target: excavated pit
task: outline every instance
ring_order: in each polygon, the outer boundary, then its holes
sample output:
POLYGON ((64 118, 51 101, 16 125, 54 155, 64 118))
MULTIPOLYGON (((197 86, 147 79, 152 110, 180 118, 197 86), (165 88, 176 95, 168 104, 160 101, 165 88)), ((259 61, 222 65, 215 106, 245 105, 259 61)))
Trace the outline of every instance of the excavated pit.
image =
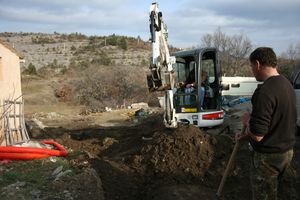
MULTIPOLYGON (((233 133, 212 134, 208 134, 207 131, 191 126, 181 126, 176 129, 166 129, 162 124, 162 120, 160 115, 150 116, 137 126, 129 127, 120 127, 87 129, 72 131, 59 138, 60 142, 71 149, 84 151, 88 154, 90 166, 96 170, 102 182, 105 199, 112 200, 120 199, 125 200, 129 200, 153 199, 157 200, 180 199, 214 199, 218 187, 234 145, 232 137, 233 133)), ((236 157, 233 167, 225 184, 222 195, 219 199, 251 199, 250 183, 249 176, 249 152, 246 144, 242 144, 236 157)), ((299 191, 294 188, 300 188, 299 158, 298 153, 282 182, 290 187, 281 187, 280 192, 281 199, 299 199, 299 191)), ((52 135, 49 131, 48 135, 52 135)))
MULTIPOLYGON (((60 126, 46 126, 41 130, 36 127, 31 129, 31 138, 38 139, 53 139, 64 146, 69 152, 69 156, 65 158, 56 158, 33 161, 13 162, 0 166, 0 173, 3 186, 0 190, 2 200, 14 199, 62 199, 117 200, 183 200, 216 199, 216 193, 234 146, 233 136, 235 132, 240 130, 240 119, 238 113, 228 114, 223 126, 211 129, 200 129, 193 126, 180 126, 175 129, 168 129, 163 126, 162 113, 155 112, 142 118, 137 122, 118 119, 116 113, 111 113, 110 122, 118 125, 104 127, 91 125, 87 118, 73 120, 60 118, 60 126), (58 168, 62 169, 63 176, 53 175, 58 168), (20 176, 22 174, 23 178, 21 182, 16 175, 20 176), (3 180, 6 180, 8 184, 4 184, 3 180), (33 179, 36 174, 41 174, 33 179), (18 178, 14 182, 13 177, 18 178)), ((239 149, 222 192, 220 199, 237 200, 251 199, 251 193, 249 175, 250 152, 246 143, 242 143, 239 149)), ((288 169, 279 186, 279 199, 300 199, 300 146, 300 138, 296 136, 297 140, 294 150, 295 154, 292 164, 288 169)))

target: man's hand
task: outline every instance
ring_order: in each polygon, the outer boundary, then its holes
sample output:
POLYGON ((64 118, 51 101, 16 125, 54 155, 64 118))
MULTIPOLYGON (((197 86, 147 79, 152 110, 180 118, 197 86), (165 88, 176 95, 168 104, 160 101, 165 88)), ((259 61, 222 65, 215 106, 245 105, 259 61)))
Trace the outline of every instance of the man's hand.
POLYGON ((185 84, 184 82, 178 82, 177 84, 177 88, 183 88, 185 84))
POLYGON ((242 116, 241 119, 244 126, 249 127, 250 113, 249 112, 245 112, 242 116))
POLYGON ((187 88, 194 87, 194 86, 193 82, 192 84, 187 84, 186 86, 187 88))
POLYGON ((237 142, 241 140, 242 136, 243 135, 239 132, 240 133, 236 133, 235 136, 235 142, 237 142))
POLYGON ((249 134, 247 132, 248 128, 245 126, 243 126, 243 128, 241 132, 235 134, 235 142, 236 142, 248 139, 249 138, 249 134))

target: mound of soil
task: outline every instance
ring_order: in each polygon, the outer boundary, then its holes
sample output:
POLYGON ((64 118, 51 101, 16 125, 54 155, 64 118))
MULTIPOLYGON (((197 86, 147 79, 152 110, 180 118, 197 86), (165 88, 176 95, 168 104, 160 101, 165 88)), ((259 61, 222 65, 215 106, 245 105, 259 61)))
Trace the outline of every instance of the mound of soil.
MULTIPOLYGON (((99 174, 103 183, 103 187, 106 192, 106 199, 124 199, 169 200, 184 199, 195 200, 200 198, 205 199, 214 199, 221 179, 234 146, 233 137, 233 133, 209 134, 205 131, 193 126, 181 126, 176 129, 166 129, 162 124, 161 116, 157 115, 153 115, 139 125, 134 127, 120 128, 109 133, 108 135, 104 134, 100 138, 100 148, 105 146, 105 141, 111 141, 109 146, 104 150, 99 152, 99 160, 95 158, 94 167, 99 169, 99 174)), ((237 155, 224 188, 221 199, 251 199, 251 193, 249 175, 249 163, 250 154, 247 144, 242 144, 237 155)), ((280 196, 284 199, 293 199, 299 195, 295 189, 300 186, 298 181, 300 176, 299 166, 293 165, 289 170, 283 181, 284 185, 289 185, 292 190, 286 188, 280 191, 280 196)))
POLYGON ((173 174, 179 176, 184 176, 188 174, 196 177, 199 176, 203 176, 209 168, 213 157, 214 151, 213 147, 215 142, 214 138, 206 134, 198 128, 191 126, 182 126, 172 131, 158 131, 153 134, 153 140, 147 144, 142 148, 141 155, 143 155, 143 164, 147 165, 148 169, 157 173, 168 173, 173 174))

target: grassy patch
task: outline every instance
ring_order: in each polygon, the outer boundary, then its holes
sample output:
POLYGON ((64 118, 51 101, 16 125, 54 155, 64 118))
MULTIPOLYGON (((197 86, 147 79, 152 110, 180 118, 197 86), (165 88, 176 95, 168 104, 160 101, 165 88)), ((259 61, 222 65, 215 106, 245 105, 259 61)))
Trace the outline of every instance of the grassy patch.
POLYGON ((54 163, 48 159, 28 161, 18 161, 2 166, 2 170, 0 173, 0 187, 4 187, 8 185, 12 184, 18 181, 21 182, 25 182, 29 185, 33 185, 40 189, 44 187, 49 181, 54 170, 61 166, 63 167, 63 171, 69 170, 73 171, 67 175, 75 175, 77 170, 72 167, 67 159, 58 157, 56 157, 54 163))

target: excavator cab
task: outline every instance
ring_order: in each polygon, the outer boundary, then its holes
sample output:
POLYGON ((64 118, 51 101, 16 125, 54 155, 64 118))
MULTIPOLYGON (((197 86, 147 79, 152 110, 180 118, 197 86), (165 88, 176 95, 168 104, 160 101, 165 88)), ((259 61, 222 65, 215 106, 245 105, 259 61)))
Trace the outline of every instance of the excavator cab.
POLYGON ((213 49, 195 49, 197 50, 186 51, 175 53, 176 61, 174 65, 176 76, 176 93, 174 94, 176 109, 178 113, 183 112, 199 112, 203 110, 216 109, 220 109, 221 105, 220 76, 220 70, 217 61, 217 52, 213 49))
POLYGON ((214 126, 223 123, 223 118, 224 114, 221 108, 221 82, 220 78, 221 74, 218 59, 217 50, 213 48, 203 48, 201 49, 197 49, 177 52, 172 55, 176 57, 176 62, 173 66, 175 73, 175 87, 173 90, 173 98, 174 116, 176 121, 188 124, 193 124, 200 127, 214 126))

